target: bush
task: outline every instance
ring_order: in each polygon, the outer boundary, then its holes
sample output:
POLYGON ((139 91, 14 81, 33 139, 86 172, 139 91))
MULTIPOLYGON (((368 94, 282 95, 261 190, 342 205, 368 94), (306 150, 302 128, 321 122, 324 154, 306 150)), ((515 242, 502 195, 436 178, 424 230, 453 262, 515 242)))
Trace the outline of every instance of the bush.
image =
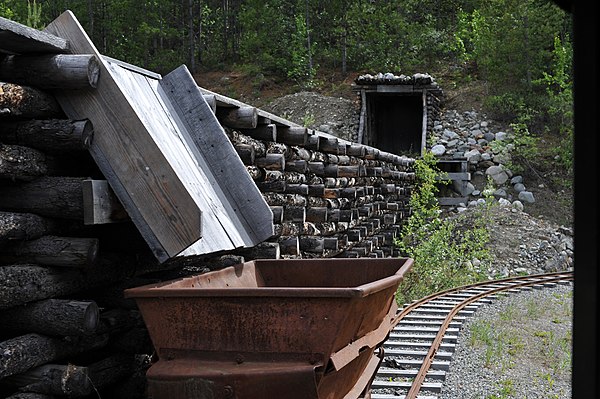
POLYGON ((436 157, 430 152, 426 152, 422 158, 414 163, 418 189, 412 194, 410 199, 411 215, 402 230, 400 238, 395 242, 402 254, 414 259, 413 269, 405 278, 398 290, 397 301, 402 304, 445 289, 480 281, 485 275, 481 270, 491 258, 486 247, 490 237, 487 228, 489 220, 488 212, 491 200, 487 201, 485 206, 478 207, 477 214, 468 229, 460 228, 464 221, 461 213, 456 219, 442 218, 438 203, 435 196, 438 190, 436 177, 441 173, 437 166, 436 157))

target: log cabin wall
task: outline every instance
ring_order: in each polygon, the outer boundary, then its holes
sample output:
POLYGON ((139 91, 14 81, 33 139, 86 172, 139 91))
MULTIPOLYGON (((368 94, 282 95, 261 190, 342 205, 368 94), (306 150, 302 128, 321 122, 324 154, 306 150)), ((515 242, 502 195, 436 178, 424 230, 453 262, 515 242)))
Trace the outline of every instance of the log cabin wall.
MULTIPOLYGON (((55 90, 78 90, 63 87, 65 80, 56 73, 37 83, 5 68, 11 54, 33 53, 51 58, 69 47, 57 37, 15 26, 3 19, 0 32, 13 34, 10 41, 0 34, 0 76, 0 396, 12 399, 75 397, 145 398, 145 373, 154 352, 143 322, 133 301, 123 299, 123 289, 209 270, 257 258, 368 257, 397 256, 393 241, 409 213, 408 202, 414 180, 413 159, 313 131, 230 98, 198 88, 220 122, 248 172, 273 212, 274 236, 254 247, 159 263, 137 229, 110 190, 87 148, 95 130, 88 120, 69 120, 54 99, 55 90), (55 87, 43 85, 56 77, 55 87)), ((94 85, 92 80, 79 79, 78 85, 94 85)))

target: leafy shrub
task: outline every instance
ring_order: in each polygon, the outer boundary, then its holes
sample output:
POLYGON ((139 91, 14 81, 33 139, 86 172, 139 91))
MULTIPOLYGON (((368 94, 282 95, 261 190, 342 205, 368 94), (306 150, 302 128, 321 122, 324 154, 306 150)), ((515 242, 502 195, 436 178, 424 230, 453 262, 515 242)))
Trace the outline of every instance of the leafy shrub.
POLYGON ((460 227, 463 223, 461 213, 456 219, 442 218, 436 195, 439 182, 436 177, 442 173, 437 167, 437 160, 431 152, 426 152, 423 157, 415 162, 415 171, 417 179, 417 188, 410 198, 411 215, 401 231, 401 235, 396 244, 403 255, 414 259, 413 270, 405 278, 398 290, 397 299, 400 304, 411 301, 441 290, 478 281, 484 277, 481 267, 491 258, 485 244, 489 241, 489 234, 487 230, 489 200, 486 206, 478 207, 477 214, 467 230, 460 227))

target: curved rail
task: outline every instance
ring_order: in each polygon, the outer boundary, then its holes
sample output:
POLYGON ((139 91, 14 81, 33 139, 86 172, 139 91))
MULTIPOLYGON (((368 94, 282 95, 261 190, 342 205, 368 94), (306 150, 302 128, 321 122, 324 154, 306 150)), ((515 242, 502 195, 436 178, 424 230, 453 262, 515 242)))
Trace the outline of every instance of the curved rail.
MULTIPOLYGON (((573 271, 554 273, 522 276, 483 282, 442 291, 428 296, 407 305, 397 314, 393 323, 395 327, 419 308, 423 308, 434 301, 453 299, 456 301, 459 297, 459 302, 453 305, 446 313, 437 332, 423 359, 405 396, 385 395, 372 394, 372 398, 377 399, 393 398, 416 399, 432 366, 447 331, 458 314, 470 305, 485 298, 506 291, 524 289, 528 287, 553 284, 573 280, 573 271)), ((437 384, 440 389, 442 384, 437 384)))

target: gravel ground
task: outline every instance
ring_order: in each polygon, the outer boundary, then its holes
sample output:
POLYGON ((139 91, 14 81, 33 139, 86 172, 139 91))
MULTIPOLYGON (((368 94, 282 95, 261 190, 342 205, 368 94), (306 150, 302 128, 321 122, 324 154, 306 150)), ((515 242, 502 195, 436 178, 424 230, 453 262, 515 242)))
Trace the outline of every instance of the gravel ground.
POLYGON ((463 325, 455 353, 439 399, 480 399, 528 398, 559 399, 571 397, 572 296, 572 285, 559 285, 554 288, 536 289, 502 297, 490 304, 479 308, 474 315, 463 325))

